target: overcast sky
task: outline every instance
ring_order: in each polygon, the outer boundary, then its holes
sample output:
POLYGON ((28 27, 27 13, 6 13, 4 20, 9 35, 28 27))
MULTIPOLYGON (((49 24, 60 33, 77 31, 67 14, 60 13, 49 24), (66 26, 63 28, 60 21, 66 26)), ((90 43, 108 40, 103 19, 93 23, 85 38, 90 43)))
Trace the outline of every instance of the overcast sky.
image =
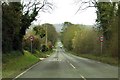
POLYGON ((81 13, 77 12, 79 13, 75 14, 77 11, 79 7, 78 6, 80 5, 76 4, 75 0, 51 0, 54 6, 52 7, 55 8, 51 11, 50 12, 52 13, 47 13, 41 12, 39 13, 39 17, 37 21, 36 20, 35 24, 39 24, 48 23, 55 24, 62 23, 66 21, 76 24, 82 24, 91 25, 95 24, 96 15, 95 10, 95 8, 90 8, 86 10, 81 13))

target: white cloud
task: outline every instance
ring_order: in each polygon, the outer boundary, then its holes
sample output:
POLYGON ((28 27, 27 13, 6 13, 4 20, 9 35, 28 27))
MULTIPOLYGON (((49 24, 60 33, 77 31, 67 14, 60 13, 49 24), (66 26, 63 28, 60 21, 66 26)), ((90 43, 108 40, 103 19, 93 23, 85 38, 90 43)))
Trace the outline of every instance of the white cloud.
POLYGON ((75 0, 52 0, 55 7, 55 9, 50 13, 52 14, 48 13, 44 13, 42 12, 38 15, 40 16, 36 22, 34 23, 37 24, 50 23, 54 24, 58 23, 62 23, 66 21, 67 21, 78 24, 84 24, 91 25, 95 23, 96 16, 95 9, 96 8, 90 8, 85 11, 84 12, 75 14, 78 8, 78 5, 77 7, 74 3, 73 5, 74 1, 75 0))

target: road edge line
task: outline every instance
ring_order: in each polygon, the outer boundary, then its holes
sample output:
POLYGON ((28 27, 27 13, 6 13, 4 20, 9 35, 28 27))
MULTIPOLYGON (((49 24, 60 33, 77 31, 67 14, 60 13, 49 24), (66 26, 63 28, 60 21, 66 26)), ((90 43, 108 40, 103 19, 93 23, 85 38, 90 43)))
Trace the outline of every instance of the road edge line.
POLYGON ((29 70, 33 68, 34 66, 39 65, 37 64, 41 61, 38 61, 38 62, 27 69, 18 75, 14 78, 11 80, 14 80, 18 78, 29 70))

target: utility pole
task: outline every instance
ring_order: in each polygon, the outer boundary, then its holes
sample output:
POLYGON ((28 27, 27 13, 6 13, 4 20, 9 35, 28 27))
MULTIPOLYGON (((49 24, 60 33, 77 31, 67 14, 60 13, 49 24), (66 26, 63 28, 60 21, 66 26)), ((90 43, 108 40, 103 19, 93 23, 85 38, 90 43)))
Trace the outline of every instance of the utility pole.
POLYGON ((46 47, 47 45, 47 25, 46 27, 46 47))

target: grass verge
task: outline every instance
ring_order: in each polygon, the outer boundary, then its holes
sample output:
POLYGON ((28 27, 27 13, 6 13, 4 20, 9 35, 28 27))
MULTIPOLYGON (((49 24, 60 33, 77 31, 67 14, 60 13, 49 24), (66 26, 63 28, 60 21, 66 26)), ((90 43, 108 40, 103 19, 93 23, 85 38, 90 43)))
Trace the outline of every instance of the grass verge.
POLYGON ((3 69, 2 73, 2 77, 5 78, 13 78, 19 74, 19 73, 23 72, 23 71, 31 66, 39 61, 39 58, 36 57, 27 51, 24 51, 24 55, 20 55, 22 54, 19 52, 14 52, 16 51, 12 52, 11 54, 3 55, 3 62, 2 67, 3 65, 2 71, 3 69))
POLYGON ((115 66, 120 66, 118 63, 118 58, 116 57, 111 57, 111 56, 106 54, 102 55, 96 54, 78 54, 73 52, 69 52, 71 53, 77 56, 78 56, 90 59, 99 61, 105 63, 115 66))
POLYGON ((53 51, 53 50, 45 52, 43 52, 36 50, 34 54, 33 55, 39 58, 45 58, 49 56, 47 55, 49 55, 54 52, 53 51))
POLYGON ((37 51, 33 54, 29 53, 31 52, 25 51, 24 50, 24 55, 23 55, 19 52, 18 51, 14 51, 8 54, 3 55, 3 59, 2 70, 2 78, 13 78, 28 68, 39 61, 40 59, 38 58, 45 58, 49 56, 47 55, 50 55, 53 51, 42 52, 35 50, 37 51))

